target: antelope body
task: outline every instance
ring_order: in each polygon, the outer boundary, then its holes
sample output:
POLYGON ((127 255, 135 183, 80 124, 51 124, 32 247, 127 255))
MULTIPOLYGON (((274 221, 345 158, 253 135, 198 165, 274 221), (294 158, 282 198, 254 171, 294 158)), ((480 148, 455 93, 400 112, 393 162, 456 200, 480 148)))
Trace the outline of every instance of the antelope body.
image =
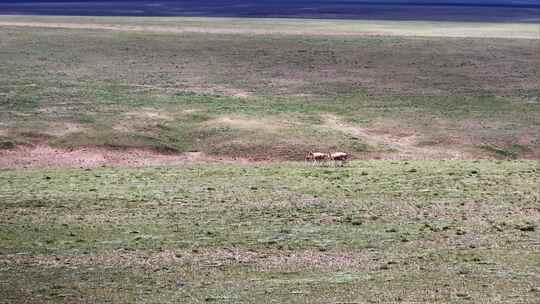
POLYGON ((330 160, 339 161, 345 161, 347 160, 349 156, 347 153, 343 152, 336 152, 334 153, 329 153, 329 155, 328 156, 330 160))
POLYGON ((306 160, 311 160, 315 162, 318 161, 322 161, 327 160, 329 155, 327 153, 317 152, 309 152, 306 157, 306 160))
POLYGON ((314 165, 318 162, 322 162, 323 164, 329 161, 331 161, 335 164, 337 161, 339 165, 343 166, 344 163, 348 160, 349 156, 349 154, 342 152, 327 153, 319 152, 310 152, 305 156, 306 161, 312 161, 314 165))

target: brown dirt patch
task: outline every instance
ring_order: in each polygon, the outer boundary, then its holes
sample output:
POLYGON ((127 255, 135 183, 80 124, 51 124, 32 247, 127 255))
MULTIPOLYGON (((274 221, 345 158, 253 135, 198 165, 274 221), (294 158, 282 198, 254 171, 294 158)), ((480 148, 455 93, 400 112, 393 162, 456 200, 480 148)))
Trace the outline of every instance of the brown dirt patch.
POLYGON ((148 119, 155 120, 164 120, 169 121, 173 120, 173 117, 165 112, 150 108, 143 108, 136 111, 128 112, 124 114, 130 118, 148 119))
POLYGON ((200 85, 190 85, 186 86, 182 86, 177 88, 187 92, 203 94, 222 95, 231 97, 244 98, 248 98, 253 96, 252 92, 236 88, 232 88, 219 85, 206 86, 200 85))
POLYGON ((324 115, 324 126, 332 129, 337 130, 362 139, 370 145, 384 148, 394 152, 366 153, 367 158, 388 159, 416 159, 420 160, 429 159, 471 159, 479 157, 453 147, 429 145, 420 145, 419 140, 420 136, 413 130, 397 130, 377 128, 363 128, 351 125, 338 120, 338 118, 332 115, 324 115))
POLYGON ((51 136, 58 137, 59 137, 67 135, 72 133, 83 132, 88 130, 89 129, 79 124, 73 123, 56 123, 49 125, 47 130, 43 133, 51 136))
POLYGON ((113 127, 114 130, 127 133, 131 132, 134 130, 144 130, 149 128, 156 127, 159 123, 173 121, 175 117, 166 112, 151 108, 143 108, 136 111, 126 112, 123 116, 113 127))
POLYGON ((178 164, 201 163, 248 163, 253 161, 245 158, 236 158, 212 156, 199 152, 190 152, 175 154, 164 154, 148 149, 112 149, 97 147, 90 147, 74 149, 60 149, 54 148, 44 145, 36 146, 20 146, 14 149, 4 150, 0 150, 0 168, 46 167, 82 167, 87 168, 110 165, 122 166, 171 165, 178 164))
POLYGON ((275 131, 281 129, 280 123, 275 121, 261 118, 262 119, 255 119, 247 118, 236 116, 223 116, 216 119, 211 120, 206 123, 209 125, 228 125, 240 129, 246 129, 250 130, 257 129, 255 130, 275 131))

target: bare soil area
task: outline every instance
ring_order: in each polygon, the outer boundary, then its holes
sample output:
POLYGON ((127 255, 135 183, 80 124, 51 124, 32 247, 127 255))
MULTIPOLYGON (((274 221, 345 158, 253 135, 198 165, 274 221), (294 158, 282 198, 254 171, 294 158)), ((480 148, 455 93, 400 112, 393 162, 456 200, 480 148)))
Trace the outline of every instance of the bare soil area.
POLYGON ((329 128, 335 129, 361 138, 369 144, 375 146, 381 146, 392 151, 394 153, 370 153, 370 157, 381 159, 411 159, 420 160, 431 159, 448 160, 471 159, 478 158, 478 155, 451 147, 447 146, 423 146, 419 144, 418 135, 411 130, 401 130, 397 132, 394 130, 388 130, 373 128, 362 128, 350 125, 344 122, 339 121, 337 117, 330 115, 326 115, 325 125, 329 128))
POLYGON ((190 152, 174 154, 168 154, 162 153, 148 149, 113 149, 98 147, 89 147, 73 149, 58 149, 43 145, 36 146, 19 146, 14 149, 4 150, 0 150, 0 168, 10 168, 33 167, 39 168, 46 167, 78 167, 89 168, 103 166, 131 166, 135 167, 151 165, 168 165, 192 163, 249 163, 250 159, 220 157, 207 155, 201 152, 190 152))
MULTIPOLYGON (((102 147, 87 147, 70 149, 55 148, 43 145, 35 146, 18 146, 13 149, 0 149, 0 168, 35 168, 58 167, 75 167, 90 168, 102 166, 125 166, 136 167, 158 165, 172 165, 214 163, 232 163, 239 164, 281 162, 289 160, 282 155, 264 154, 259 153, 251 157, 234 157, 223 155, 210 155, 200 152, 164 153, 150 149, 138 148, 121 149, 102 147)), ((342 124, 331 125, 331 121, 327 126, 337 128, 351 134, 367 139, 370 144, 381 145, 388 148, 388 152, 373 152, 369 151, 354 155, 352 159, 415 160, 460 160, 484 158, 491 158, 464 151, 444 147, 426 146, 415 146, 415 134, 399 138, 391 134, 375 134, 376 130, 348 127, 342 124)))

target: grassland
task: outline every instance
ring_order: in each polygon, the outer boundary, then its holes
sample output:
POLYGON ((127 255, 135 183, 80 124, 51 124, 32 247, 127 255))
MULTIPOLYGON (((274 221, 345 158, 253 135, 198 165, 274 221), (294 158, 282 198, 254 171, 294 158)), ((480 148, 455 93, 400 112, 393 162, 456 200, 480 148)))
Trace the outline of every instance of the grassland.
POLYGON ((3 170, 0 174, 0 197, 2 204, 0 215, 0 278, 3 303, 79 302, 150 303, 178 302, 187 303, 270 303, 370 303, 374 302, 435 303, 536 303, 540 294, 540 208, 540 168, 537 161, 361 161, 344 168, 313 167, 292 163, 261 165, 198 165, 175 167, 3 170))
POLYGON ((453 23, 267 20, 183 18, 81 18, 0 16, 0 303, 484 303, 537 303, 540 296, 540 65, 537 24, 461 24, 453 23), (344 167, 318 166, 298 162, 308 150, 347 151, 356 159, 344 167))
MULTIPOLYGON (((540 77, 539 39, 372 36, 349 35, 339 32, 327 35, 330 23, 321 21, 299 27, 297 21, 282 22, 278 29, 286 26, 312 30, 311 24, 319 34, 301 35, 296 32, 244 33, 240 30, 216 34, 208 28, 222 29, 226 22, 238 30, 269 26, 270 22, 192 19, 155 19, 87 18, 77 22, 95 25, 118 22, 118 30, 46 28, 5 26, 1 29, 0 78, 0 134, 3 147, 42 145, 72 149, 83 147, 146 148, 175 153, 198 151, 212 156, 296 160, 310 150, 344 150, 359 158, 517 158, 538 158, 540 147, 539 81, 540 77), (144 27, 160 26, 198 28, 199 32, 144 31, 144 27), (126 25, 138 27, 130 31, 121 30, 126 25)), ((74 18, 56 19, 35 17, 34 21, 58 27, 53 21, 75 24, 74 18)), ((406 28, 421 35, 427 24, 406 23, 406 28)), ((20 21, 28 24, 34 17, 1 17, 4 22, 20 21)), ((360 22, 355 27, 366 28, 368 24, 360 22)), ((378 26, 391 27, 393 23, 382 23, 378 26)), ((528 33, 534 33, 533 29, 519 28, 528 33)))

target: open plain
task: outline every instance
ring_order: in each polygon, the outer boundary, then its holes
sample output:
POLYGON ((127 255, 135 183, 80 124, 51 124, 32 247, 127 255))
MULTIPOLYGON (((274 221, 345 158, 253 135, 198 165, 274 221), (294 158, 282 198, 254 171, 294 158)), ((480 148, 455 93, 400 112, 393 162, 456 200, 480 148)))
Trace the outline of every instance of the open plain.
POLYGON ((540 31, 538 24, 423 22, 207 18, 44 17, 0 16, 0 303, 346 303, 536 303, 540 297, 540 31), (308 151, 346 151, 354 160, 340 168, 303 162, 308 151))

